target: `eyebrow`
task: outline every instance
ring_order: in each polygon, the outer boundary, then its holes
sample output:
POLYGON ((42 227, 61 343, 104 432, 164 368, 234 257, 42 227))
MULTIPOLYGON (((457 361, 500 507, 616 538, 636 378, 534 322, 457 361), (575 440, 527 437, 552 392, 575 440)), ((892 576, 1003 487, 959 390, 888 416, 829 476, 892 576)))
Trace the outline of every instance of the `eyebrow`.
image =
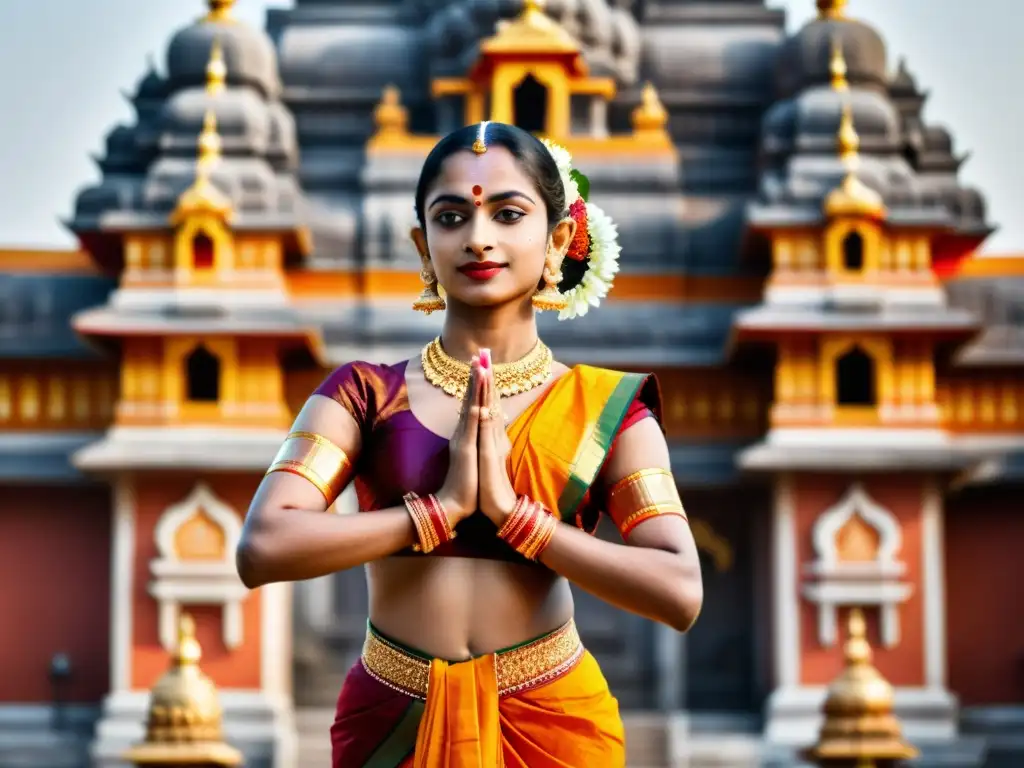
MULTIPOLYGON (((520 198, 524 199, 532 204, 536 204, 532 198, 524 193, 516 190, 511 190, 495 194, 486 198, 486 203, 491 204, 515 198, 520 198)), ((452 194, 440 194, 432 200, 428 207, 428 210, 442 203, 446 203, 460 205, 467 205, 469 202, 466 198, 452 194)))

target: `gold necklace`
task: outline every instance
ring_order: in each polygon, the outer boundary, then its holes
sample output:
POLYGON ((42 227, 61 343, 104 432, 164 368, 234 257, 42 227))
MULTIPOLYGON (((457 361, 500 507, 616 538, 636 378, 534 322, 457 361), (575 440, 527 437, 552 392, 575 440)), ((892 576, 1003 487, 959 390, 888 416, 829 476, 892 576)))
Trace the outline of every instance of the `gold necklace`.
MULTIPOLYGON (((505 397, 529 391, 547 381, 552 375, 553 354, 543 342, 539 340, 534 348, 521 359, 507 363, 494 364, 494 383, 499 395, 505 397)), ((461 400, 464 396, 470 379, 470 365, 454 358, 444 351, 439 336, 422 349, 421 362, 425 378, 429 383, 450 395, 461 400)))

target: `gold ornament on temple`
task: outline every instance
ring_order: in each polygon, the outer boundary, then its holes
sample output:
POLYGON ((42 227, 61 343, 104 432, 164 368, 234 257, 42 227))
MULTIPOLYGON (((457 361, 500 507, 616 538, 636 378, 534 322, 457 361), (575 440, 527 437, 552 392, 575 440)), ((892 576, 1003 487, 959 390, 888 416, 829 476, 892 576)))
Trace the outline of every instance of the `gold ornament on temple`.
POLYGON ((206 70, 206 90, 209 95, 217 95, 225 90, 227 75, 227 69, 222 48, 219 40, 215 39, 212 45, 209 59, 206 70))
POLYGON ((824 707, 824 721, 816 745, 804 751, 804 759, 813 762, 848 761, 853 764, 862 761, 889 761, 910 759, 918 754, 917 750, 902 740, 900 723, 893 713, 893 688, 871 663, 872 652, 866 636, 866 623, 862 609, 856 608, 850 610, 848 626, 849 637, 844 647, 845 669, 829 687, 824 707))
MULTIPOLYGON (((516 361, 493 364, 494 387, 500 396, 506 397, 529 391, 549 380, 552 374, 553 356, 551 350, 540 339, 528 354, 516 361)), ((453 397, 460 399, 464 397, 470 378, 470 365, 454 358, 444 350, 439 336, 422 349, 421 362, 425 378, 431 384, 453 397)))
POLYGON ((209 10, 205 20, 208 22, 225 22, 234 20, 232 10, 236 0, 208 0, 208 6, 209 10))
POLYGON ((841 19, 845 18, 845 10, 849 0, 817 0, 817 6, 820 19, 841 19))
POLYGON ((829 68, 830 72, 832 90, 840 92, 845 92, 849 90, 849 85, 847 77, 848 73, 848 69, 840 39, 833 35, 829 68))
POLYGON ((825 212, 829 217, 844 216, 864 216, 876 218, 884 218, 886 211, 884 200, 881 195, 862 182, 858 177, 856 172, 860 162, 859 148, 860 138, 855 128, 850 104, 848 102, 843 105, 837 137, 837 147, 840 159, 846 170, 846 174, 839 186, 830 192, 825 201, 825 212))
POLYGON ((242 763, 242 753, 223 742, 222 734, 222 711, 214 684, 197 666, 202 654, 195 632, 195 623, 191 616, 183 614, 179 621, 177 646, 172 656, 171 667, 152 689, 147 720, 145 741, 129 750, 123 758, 136 765, 186 765, 234 766, 242 763))

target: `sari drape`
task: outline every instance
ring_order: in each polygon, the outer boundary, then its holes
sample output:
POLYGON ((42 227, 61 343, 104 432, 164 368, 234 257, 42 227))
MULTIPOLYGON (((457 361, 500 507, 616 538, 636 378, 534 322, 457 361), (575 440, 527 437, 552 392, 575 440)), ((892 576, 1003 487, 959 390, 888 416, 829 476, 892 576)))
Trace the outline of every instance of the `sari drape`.
MULTIPOLYGON (((351 669, 341 692, 332 737, 335 768, 622 768, 625 764, 624 732, 617 704, 596 661, 586 650, 574 658, 573 666, 539 685, 499 695, 498 653, 460 662, 431 659, 425 702, 372 675, 362 660, 351 669)), ((510 451, 508 466, 514 489, 540 502, 566 522, 574 523, 606 457, 632 402, 643 391, 652 411, 660 411, 656 386, 650 376, 579 366, 566 373, 509 425, 510 451)), ((538 661, 538 674, 546 672, 538 661)))

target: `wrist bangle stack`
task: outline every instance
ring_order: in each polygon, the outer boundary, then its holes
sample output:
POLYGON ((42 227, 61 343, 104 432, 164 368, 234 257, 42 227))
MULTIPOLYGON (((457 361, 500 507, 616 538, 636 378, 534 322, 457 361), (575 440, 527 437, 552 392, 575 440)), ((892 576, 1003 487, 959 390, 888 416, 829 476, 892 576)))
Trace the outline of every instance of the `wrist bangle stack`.
POLYGON ((408 493, 402 498, 413 521, 419 543, 413 545, 413 550, 427 554, 438 546, 454 539, 456 535, 451 527, 446 512, 434 494, 422 498, 414 493, 408 493))
POLYGON ((541 505, 525 496, 521 496, 506 521, 498 532, 498 536, 527 559, 536 560, 548 546, 558 525, 558 520, 541 505))

